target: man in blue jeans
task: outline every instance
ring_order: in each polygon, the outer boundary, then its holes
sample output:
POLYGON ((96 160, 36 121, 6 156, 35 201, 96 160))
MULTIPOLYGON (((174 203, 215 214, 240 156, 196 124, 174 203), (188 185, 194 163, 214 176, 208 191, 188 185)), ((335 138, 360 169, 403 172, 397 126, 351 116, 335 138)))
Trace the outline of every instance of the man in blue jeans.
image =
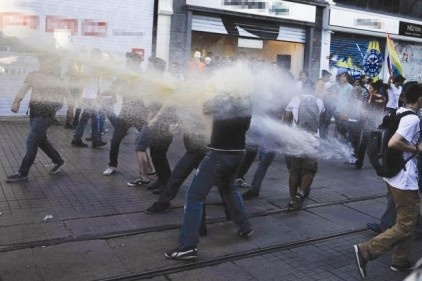
POLYGON ((29 73, 25 79, 23 85, 17 93, 11 109, 15 113, 19 112, 20 104, 28 91, 32 89, 31 99, 29 107, 30 113, 30 130, 26 144, 26 153, 17 174, 11 175, 7 177, 7 182, 14 182, 26 180, 30 169, 35 159, 38 149, 41 148, 48 157, 53 161, 54 165, 48 174, 54 174, 60 171, 64 165, 64 161, 60 155, 47 138, 47 130, 52 123, 57 110, 60 108, 66 92, 63 87, 63 82, 59 76, 59 63, 53 58, 40 58, 40 65, 39 70, 29 73))
POLYGON ((210 144, 206 155, 201 163, 193 180, 187 192, 183 224, 180 232, 179 245, 176 249, 166 252, 165 256, 170 259, 185 260, 197 259, 197 245, 199 242, 199 232, 204 202, 213 185, 218 185, 225 200, 232 214, 233 221, 238 230, 238 235, 245 238, 250 236, 253 231, 244 211, 243 201, 240 193, 234 182, 237 170, 244 154, 245 146, 245 135, 250 126, 251 114, 251 105, 249 100, 243 97, 235 97, 228 94, 216 96, 211 102, 204 105, 204 114, 212 114, 213 120, 210 144))
POLYGON ((251 187, 249 190, 242 194, 243 199, 245 200, 249 200, 258 197, 260 191, 261 185, 266 174, 268 168, 272 162, 275 156, 275 152, 267 149, 264 147, 260 147, 258 151, 258 159, 259 161, 258 166, 254 174, 253 179, 251 183, 251 187))

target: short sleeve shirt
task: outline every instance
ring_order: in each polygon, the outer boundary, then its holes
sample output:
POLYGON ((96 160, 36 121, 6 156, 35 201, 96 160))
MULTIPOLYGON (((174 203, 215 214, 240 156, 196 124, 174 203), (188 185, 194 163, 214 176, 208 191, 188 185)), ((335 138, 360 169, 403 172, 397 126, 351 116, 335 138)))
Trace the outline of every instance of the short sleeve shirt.
MULTIPOLYGON (((418 180, 417 163, 417 159, 418 158, 414 157, 406 163, 405 169, 401 170, 395 177, 389 178, 382 178, 390 185, 398 189, 403 190, 418 190, 418 180)), ((396 132, 404 138, 406 142, 416 145, 418 142, 420 133, 419 120, 419 116, 411 114, 413 115, 408 115, 401 118, 399 126, 396 132)), ((413 155, 412 153, 404 152, 403 155, 404 159, 407 159, 413 155)), ((397 113, 401 113, 408 110, 402 107, 397 110, 397 113)))

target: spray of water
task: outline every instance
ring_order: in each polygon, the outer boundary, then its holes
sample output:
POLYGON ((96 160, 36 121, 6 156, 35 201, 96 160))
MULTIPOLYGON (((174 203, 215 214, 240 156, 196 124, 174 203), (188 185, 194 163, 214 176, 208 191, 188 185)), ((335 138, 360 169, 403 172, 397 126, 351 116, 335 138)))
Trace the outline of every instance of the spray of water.
MULTIPOLYGON (((294 82, 288 79, 271 66, 258 63, 237 62, 206 73, 193 76, 193 78, 182 81, 152 70, 143 71, 135 71, 126 67, 124 59, 120 57, 115 57, 102 53, 100 57, 94 56, 89 51, 84 53, 67 50, 55 50, 52 44, 36 44, 42 36, 37 31, 30 34, 24 33, 15 33, 3 34, 1 39, 21 46, 21 51, 26 55, 30 54, 39 57, 60 58, 53 63, 61 66, 60 75, 68 73, 70 68, 75 65, 79 66, 79 79, 59 85, 66 91, 71 87, 83 88, 87 81, 99 76, 104 81, 108 81, 104 85, 121 85, 102 90, 113 90, 123 97, 142 100, 147 106, 154 103, 159 103, 175 111, 187 131, 210 135, 210 119, 203 114, 203 107, 206 102, 213 99, 218 95, 225 94, 243 100, 248 100, 252 103, 253 117, 264 139, 264 146, 279 152, 289 154, 308 154, 323 158, 341 158, 350 156, 351 152, 349 147, 332 139, 322 140, 302 130, 288 126, 281 121, 281 116, 287 104, 293 96, 299 94, 294 82)), ((248 142, 262 145, 262 138, 248 136, 248 142)), ((9 57, 1 59, 10 63, 17 59, 9 57)), ((224 109, 232 115, 232 110, 224 109)))

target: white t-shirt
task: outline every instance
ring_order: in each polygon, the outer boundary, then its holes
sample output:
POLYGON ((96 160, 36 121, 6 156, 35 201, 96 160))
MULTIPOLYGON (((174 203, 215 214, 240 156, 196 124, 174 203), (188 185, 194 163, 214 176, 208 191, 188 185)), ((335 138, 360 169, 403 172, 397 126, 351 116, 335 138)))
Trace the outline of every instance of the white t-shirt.
MULTIPOLYGON (((417 157, 413 157, 412 159, 407 162, 405 166, 406 170, 402 170, 395 176, 391 178, 382 178, 390 185, 398 189, 403 190, 418 190, 418 182, 417 161, 417 157)), ((419 120, 419 116, 411 114, 401 118, 398 129, 396 133, 400 134, 405 140, 406 142, 411 143, 415 145, 418 143, 420 133, 419 120)), ((404 152, 402 158, 407 159, 413 155, 412 153, 404 152)), ((397 111, 397 113, 401 113, 410 110, 405 108, 401 107, 397 111)))
POLYGON ((387 108, 391 108, 395 109, 398 108, 398 103, 400 95, 402 91, 402 87, 400 85, 397 89, 395 85, 391 85, 391 88, 388 89, 388 101, 386 105, 387 108))
MULTIPOLYGON (((299 108, 301 100, 299 96, 294 96, 287 106, 285 110, 288 112, 292 112, 293 117, 294 121, 292 127, 296 128, 297 126, 299 112, 299 108)), ((323 113, 325 110, 325 108, 322 100, 310 94, 301 94, 304 99, 310 98, 314 98, 316 99, 316 103, 319 109, 319 114, 323 113)), ((319 129, 318 131, 315 135, 319 137, 319 129)))

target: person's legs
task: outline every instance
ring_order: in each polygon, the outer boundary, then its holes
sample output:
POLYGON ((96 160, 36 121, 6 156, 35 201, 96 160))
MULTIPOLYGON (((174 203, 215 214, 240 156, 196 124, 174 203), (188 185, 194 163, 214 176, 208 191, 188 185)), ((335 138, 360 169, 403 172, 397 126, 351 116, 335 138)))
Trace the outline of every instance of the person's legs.
POLYGON ((253 179, 251 183, 251 190, 255 191, 255 192, 259 193, 261 186, 262 183, 267 171, 275 156, 275 152, 263 150, 259 152, 259 161, 258 166, 255 172, 253 179))
POLYGON ((379 226, 380 226, 382 232, 394 225, 396 221, 396 210, 394 200, 390 192, 387 187, 388 192, 387 192, 386 198, 387 196, 387 204, 386 209, 382 216, 381 217, 379 226))
POLYGON ((239 190, 234 183, 236 172, 241 161, 243 157, 243 154, 235 155, 229 155, 222 153, 218 153, 216 157, 217 157, 217 164, 215 167, 215 171, 216 181, 224 200, 232 215, 232 219, 238 230, 238 234, 242 236, 246 234, 251 233, 252 229, 250 223, 245 214, 244 206, 241 194, 240 194, 239 190))
POLYGON ((174 168, 164 190, 160 194, 158 198, 157 202, 162 203, 167 203, 174 199, 180 188, 183 183, 193 170, 198 167, 200 162, 201 162, 205 155, 203 154, 194 153, 190 152, 186 152, 182 157, 177 163, 174 168))
POLYGON ((246 152, 242 160, 237 172, 236 178, 239 179, 239 178, 244 180, 244 177, 250 168, 254 161, 258 152, 258 146, 254 145, 247 145, 246 148, 246 152))
POLYGON ((118 163, 118 156, 119 152, 120 144, 126 135, 127 132, 130 126, 124 119, 118 118, 113 133, 110 146, 109 161, 108 166, 113 167, 117 167, 118 163))
POLYGON ((204 203, 205 199, 212 187, 216 183, 214 175, 214 171, 217 161, 215 158, 208 153, 201 163, 197 173, 193 179, 191 184, 187 191, 184 212, 184 217, 182 226, 180 232, 179 243, 181 248, 192 247, 196 247, 199 242, 199 231, 204 203))
POLYGON ((73 139, 79 141, 81 141, 84 131, 85 127, 86 126, 88 121, 90 118, 90 114, 89 110, 85 109, 84 109, 82 113, 76 129, 75 132, 73 139))
POLYGON ((22 175, 28 175, 30 169, 35 159, 38 149, 40 142, 42 142, 45 137, 46 140, 46 132, 48 128, 52 122, 52 118, 38 117, 30 117, 30 129, 26 144, 26 152, 18 172, 22 175))
POLYGON ((145 152, 146 152, 146 164, 148 173, 156 173, 156 172, 150 153, 150 148, 148 147, 145 152))
POLYGON ((160 192, 165 187, 171 174, 171 171, 167 156, 167 152, 172 140, 172 137, 168 138, 164 138, 159 141, 152 141, 150 145, 150 150, 152 162, 155 168, 157 175, 159 186, 155 187, 160 188, 160 192))
POLYGON ((395 203, 397 215, 396 223, 390 228, 368 241, 360 244, 358 246, 362 253, 363 257, 366 261, 373 260, 390 250, 394 248, 392 263, 394 265, 399 265, 407 261, 412 239, 412 233, 417 222, 420 205, 420 199, 417 191, 400 190, 390 186, 388 187, 395 203))

